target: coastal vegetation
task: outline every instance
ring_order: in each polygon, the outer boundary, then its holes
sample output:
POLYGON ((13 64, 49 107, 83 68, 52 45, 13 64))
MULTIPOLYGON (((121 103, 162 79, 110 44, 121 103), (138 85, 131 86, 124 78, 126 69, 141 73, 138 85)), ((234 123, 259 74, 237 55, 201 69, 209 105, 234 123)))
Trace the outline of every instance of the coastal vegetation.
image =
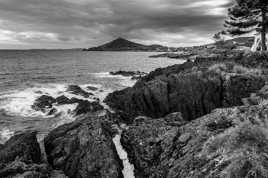
POLYGON ((236 4, 228 10, 228 15, 229 19, 225 21, 225 26, 228 30, 221 32, 224 34, 226 33, 234 36, 246 34, 253 32, 256 33, 255 46, 252 50, 257 50, 257 47, 258 48, 263 51, 267 50, 266 40, 266 36, 268 24, 268 20, 267 16, 268 10, 268 2, 264 0, 253 0, 255 1, 247 0, 236 0, 236 4), (261 39, 257 38, 261 35, 261 39), (258 45, 260 42, 261 46, 259 47, 258 45))

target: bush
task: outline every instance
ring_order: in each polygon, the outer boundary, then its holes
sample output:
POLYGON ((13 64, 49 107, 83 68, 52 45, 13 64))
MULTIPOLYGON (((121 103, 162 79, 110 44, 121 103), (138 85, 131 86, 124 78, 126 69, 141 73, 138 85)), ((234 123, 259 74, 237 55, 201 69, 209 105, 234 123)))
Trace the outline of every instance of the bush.
POLYGON ((220 177, 229 178, 242 178, 246 177, 267 178, 268 176, 268 128, 266 123, 264 126, 258 125, 254 125, 248 121, 249 122, 241 123, 237 127, 233 127, 218 135, 209 139, 204 145, 204 146, 201 154, 209 159, 219 160, 216 166, 218 168, 224 167, 224 169, 220 171, 220 177))

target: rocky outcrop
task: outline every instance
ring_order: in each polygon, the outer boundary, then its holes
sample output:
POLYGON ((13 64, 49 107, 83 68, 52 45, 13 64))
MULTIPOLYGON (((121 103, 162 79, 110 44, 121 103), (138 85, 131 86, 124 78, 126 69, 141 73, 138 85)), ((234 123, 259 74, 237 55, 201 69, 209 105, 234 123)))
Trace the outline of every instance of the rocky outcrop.
POLYGON ((50 96, 46 95, 43 95, 41 96, 35 100, 34 104, 32 106, 33 109, 37 111, 41 111, 45 113, 48 110, 46 109, 52 108, 52 106, 56 101, 56 99, 50 96))
POLYGON ((174 178, 183 177, 187 178, 198 177, 210 177, 217 178, 234 177, 238 178, 251 177, 265 178, 268 177, 268 159, 266 155, 268 154, 268 144, 267 123, 268 105, 257 105, 255 106, 245 106, 214 110, 211 114, 206 115, 187 124, 179 122, 183 121, 180 116, 177 116, 179 121, 176 125, 171 122, 167 122, 165 118, 157 119, 144 118, 135 120, 131 126, 123 132, 121 141, 125 149, 128 153, 130 161, 135 167, 135 172, 136 178, 174 178))
POLYGON ((128 115, 133 118, 140 115, 143 115, 155 118, 161 117, 173 112, 181 112, 183 116, 186 120, 192 120, 209 113, 211 111, 216 108, 242 105, 241 99, 247 97, 252 93, 262 88, 265 83, 261 76, 245 72, 243 73, 236 73, 233 71, 236 65, 226 66, 197 66, 191 62, 187 62, 187 63, 152 72, 152 73, 138 81, 134 87, 125 89, 121 91, 117 91, 111 94, 106 98, 105 102, 113 108, 118 111, 124 112, 128 115), (223 67, 223 72, 220 68, 223 67))
POLYGON ((136 80, 141 78, 145 76, 147 73, 139 71, 124 71, 118 70, 120 71, 110 72, 111 75, 118 75, 127 77, 131 77, 131 79, 136 80))
POLYGON ((76 85, 69 85, 67 89, 67 92, 69 92, 73 94, 82 96, 86 98, 88 98, 88 97, 93 95, 94 94, 84 91, 80 86, 76 85))
POLYGON ((49 178, 55 176, 61 178, 65 178, 65 175, 58 171, 54 171, 50 166, 46 164, 41 162, 41 151, 37 140, 35 131, 29 131, 24 133, 16 135, 10 138, 0 149, 0 177, 4 178, 6 177, 11 178, 9 177, 19 178, 40 177, 49 178))
POLYGON ((165 57, 173 59, 177 59, 190 58, 188 57, 193 56, 197 54, 187 52, 173 53, 168 52, 170 53, 165 53, 154 55, 148 57, 153 58, 161 58, 165 57))
POLYGON ((48 162, 52 165, 54 169, 61 170, 70 178, 89 178, 87 177, 96 178, 122 178, 122 163, 116 152, 115 146, 112 141, 113 132, 116 132, 111 127, 110 116, 106 114, 107 115, 101 116, 89 115, 79 119, 72 123, 61 126, 49 133, 49 134, 44 141, 48 162))
POLYGON ((36 137, 36 132, 32 131, 30 131, 25 133, 17 135, 14 136, 5 143, 3 147, 0 151, 0 162, 3 163, 7 163, 13 161, 19 156, 19 159, 24 162, 29 163, 40 163, 41 153, 36 137))

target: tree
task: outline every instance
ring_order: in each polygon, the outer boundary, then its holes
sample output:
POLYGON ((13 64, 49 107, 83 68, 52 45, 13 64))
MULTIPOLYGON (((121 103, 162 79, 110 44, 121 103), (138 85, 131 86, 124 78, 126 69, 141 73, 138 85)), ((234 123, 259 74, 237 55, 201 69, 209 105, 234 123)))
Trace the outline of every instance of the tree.
POLYGON ((263 51, 267 50, 266 41, 266 30, 268 26, 268 19, 267 15, 268 11, 268 0, 236 0, 236 4, 232 7, 228 9, 228 18, 225 22, 225 27, 227 28, 226 32, 231 35, 235 36, 239 36, 241 35, 250 33, 255 31, 261 35, 261 47, 262 51, 263 51))

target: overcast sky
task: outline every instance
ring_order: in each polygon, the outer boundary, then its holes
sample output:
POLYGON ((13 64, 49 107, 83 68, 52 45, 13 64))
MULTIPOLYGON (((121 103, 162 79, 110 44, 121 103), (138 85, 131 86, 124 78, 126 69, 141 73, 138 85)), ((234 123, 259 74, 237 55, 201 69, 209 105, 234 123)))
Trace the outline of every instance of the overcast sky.
POLYGON ((0 0, 0 48, 75 48, 95 46, 111 40, 118 37, 123 37, 138 42, 149 44, 159 44, 171 46, 186 46, 197 45, 211 42, 211 37, 222 28, 227 9, 230 5, 230 0, 0 0))

